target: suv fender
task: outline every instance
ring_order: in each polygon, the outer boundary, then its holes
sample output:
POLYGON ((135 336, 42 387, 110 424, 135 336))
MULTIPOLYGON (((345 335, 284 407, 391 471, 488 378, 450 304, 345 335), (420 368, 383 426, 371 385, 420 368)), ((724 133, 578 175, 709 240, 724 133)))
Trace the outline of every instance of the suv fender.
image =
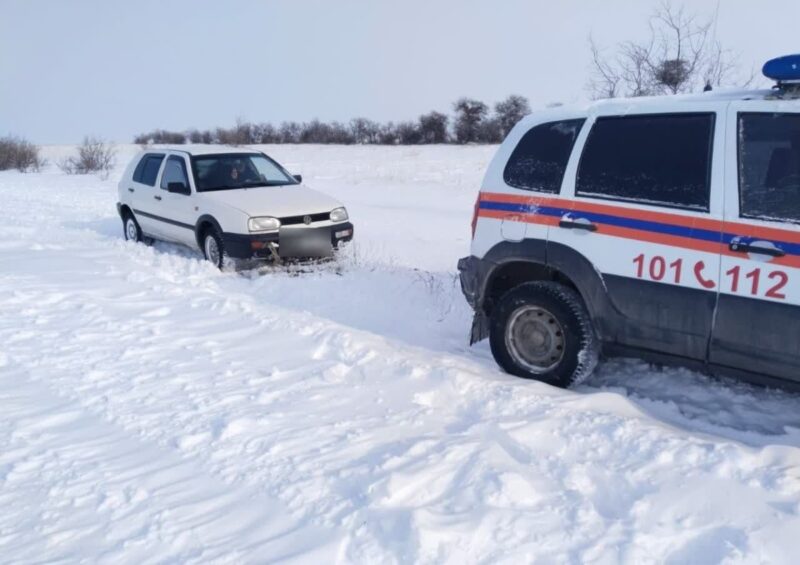
POLYGON ((505 293, 524 283, 538 281, 556 281, 574 289, 584 302, 597 333, 602 341, 613 341, 614 320, 621 316, 609 299, 601 276, 588 259, 576 251, 557 243, 534 240, 524 240, 520 242, 502 242, 492 247, 482 259, 472 256, 459 261, 462 287, 475 312, 471 337, 471 344, 488 337, 489 325, 488 320, 494 306, 505 293))

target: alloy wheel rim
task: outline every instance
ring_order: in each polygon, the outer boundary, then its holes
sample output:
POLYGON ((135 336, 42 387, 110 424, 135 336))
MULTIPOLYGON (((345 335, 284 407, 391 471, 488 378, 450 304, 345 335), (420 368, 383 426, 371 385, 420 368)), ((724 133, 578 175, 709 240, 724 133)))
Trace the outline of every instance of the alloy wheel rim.
POLYGON ((138 240, 138 231, 136 225, 132 218, 128 218, 126 222, 126 231, 127 239, 134 241, 138 240))
POLYGON ((220 265, 220 258, 219 247, 216 240, 213 236, 210 235, 205 238, 205 252, 207 259, 216 265, 220 265))
POLYGON ((549 371, 558 365, 564 357, 565 340, 563 328, 555 316, 546 309, 536 306, 524 306, 513 312, 506 327, 505 336, 506 347, 515 362, 534 374, 540 374, 549 371))

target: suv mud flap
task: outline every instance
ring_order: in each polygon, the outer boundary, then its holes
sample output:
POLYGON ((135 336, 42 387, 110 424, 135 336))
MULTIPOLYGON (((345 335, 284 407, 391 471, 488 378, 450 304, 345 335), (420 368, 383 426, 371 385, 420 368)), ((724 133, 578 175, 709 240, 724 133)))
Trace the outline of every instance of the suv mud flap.
POLYGON ((458 264, 459 278, 463 294, 475 312, 470 333, 470 346, 487 338, 489 334, 489 320, 480 305, 483 282, 486 276, 486 267, 483 261, 473 255, 459 259, 458 264))
POLYGON ((470 346, 483 340, 489 337, 490 326, 488 318, 482 310, 478 310, 474 315, 470 335, 470 346))

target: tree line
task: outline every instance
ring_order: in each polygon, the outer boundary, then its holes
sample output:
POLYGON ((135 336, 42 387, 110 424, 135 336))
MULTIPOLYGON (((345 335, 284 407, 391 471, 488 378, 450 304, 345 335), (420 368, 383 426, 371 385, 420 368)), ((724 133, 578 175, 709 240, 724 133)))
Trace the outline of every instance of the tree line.
POLYGON ((218 127, 212 130, 199 130, 177 131, 157 130, 135 136, 134 143, 142 145, 153 144, 176 144, 195 143, 237 145, 262 144, 362 144, 391 145, 493 143, 500 143, 517 122, 530 112, 530 104, 524 96, 512 95, 491 108, 485 102, 463 97, 453 104, 453 117, 434 111, 421 115, 416 121, 388 122, 381 123, 365 118, 355 118, 346 123, 315 120, 304 122, 287 121, 277 125, 270 123, 256 123, 240 120, 231 128, 218 127))

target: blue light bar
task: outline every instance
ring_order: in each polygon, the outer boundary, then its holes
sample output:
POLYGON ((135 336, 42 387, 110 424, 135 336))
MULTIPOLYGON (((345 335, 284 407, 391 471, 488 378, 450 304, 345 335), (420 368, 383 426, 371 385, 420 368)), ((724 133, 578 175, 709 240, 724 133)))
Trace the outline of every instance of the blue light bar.
POLYGON ((762 72, 765 76, 780 83, 789 82, 800 82, 800 54, 794 54, 773 59, 766 62, 763 67, 762 72))

